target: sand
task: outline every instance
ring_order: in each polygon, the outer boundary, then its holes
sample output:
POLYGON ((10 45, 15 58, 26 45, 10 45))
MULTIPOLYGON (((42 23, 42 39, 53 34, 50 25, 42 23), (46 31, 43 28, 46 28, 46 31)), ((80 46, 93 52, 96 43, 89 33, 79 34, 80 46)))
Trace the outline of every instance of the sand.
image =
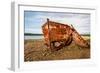
MULTIPOLYGON (((48 48, 46 47, 48 46, 44 45, 44 40, 42 39, 38 39, 36 40, 25 40, 24 45, 24 60, 25 62, 38 61, 43 61, 47 60, 45 61, 50 60, 62 60, 77 59, 89 59, 90 57, 90 48, 84 48, 77 45, 73 42, 68 46, 64 47, 57 51, 51 52, 52 51, 48 48)), ((88 41, 90 42, 89 39, 88 41)))

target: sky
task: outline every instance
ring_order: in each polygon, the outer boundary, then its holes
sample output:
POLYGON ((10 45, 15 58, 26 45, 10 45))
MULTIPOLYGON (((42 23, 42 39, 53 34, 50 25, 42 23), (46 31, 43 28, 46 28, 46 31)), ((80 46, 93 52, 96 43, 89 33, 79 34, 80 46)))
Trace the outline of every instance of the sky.
POLYGON ((90 34, 90 14, 78 13, 74 13, 60 12, 50 12, 36 11, 24 11, 24 19, 25 33, 42 34, 42 30, 41 26, 45 23, 46 23, 48 17, 49 19, 49 20, 65 24, 71 25, 72 24, 77 31, 81 34, 90 34))

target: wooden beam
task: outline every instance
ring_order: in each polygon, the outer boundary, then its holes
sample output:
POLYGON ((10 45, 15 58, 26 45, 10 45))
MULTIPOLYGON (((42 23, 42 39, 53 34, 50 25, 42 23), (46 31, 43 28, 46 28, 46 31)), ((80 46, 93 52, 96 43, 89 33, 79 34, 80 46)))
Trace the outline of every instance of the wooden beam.
POLYGON ((49 37, 48 35, 49 41, 49 45, 51 50, 51 45, 50 34, 50 28, 49 23, 49 19, 47 18, 48 29, 48 33, 49 37))

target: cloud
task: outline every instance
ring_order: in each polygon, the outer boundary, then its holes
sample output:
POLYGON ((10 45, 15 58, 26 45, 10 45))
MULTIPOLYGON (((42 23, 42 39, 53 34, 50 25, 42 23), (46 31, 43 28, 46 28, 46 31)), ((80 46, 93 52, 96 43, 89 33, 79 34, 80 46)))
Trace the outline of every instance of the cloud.
POLYGON ((26 11, 25 14, 25 32, 36 33, 42 33, 41 26, 45 23, 47 18, 48 18, 53 21, 62 23, 67 24, 71 25, 69 24, 71 24, 81 33, 86 33, 84 32, 89 33, 90 31, 90 15, 88 14, 74 13, 62 13, 48 12, 31 12, 33 11, 29 12, 31 11, 26 11))

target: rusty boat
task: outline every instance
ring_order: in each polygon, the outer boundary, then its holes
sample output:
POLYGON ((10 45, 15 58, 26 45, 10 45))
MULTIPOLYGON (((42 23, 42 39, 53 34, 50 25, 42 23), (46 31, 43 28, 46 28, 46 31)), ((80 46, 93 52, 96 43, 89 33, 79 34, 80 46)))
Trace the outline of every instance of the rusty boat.
POLYGON ((44 37, 45 42, 45 46, 46 44, 48 48, 52 51, 56 51, 62 48, 63 47, 70 45, 72 41, 74 41, 76 45, 80 46, 81 47, 90 47, 90 44, 83 38, 82 37, 73 26, 73 25, 68 26, 70 25, 66 24, 63 24, 58 22, 50 21, 47 17, 47 21, 44 25, 43 23, 42 29, 44 37))

